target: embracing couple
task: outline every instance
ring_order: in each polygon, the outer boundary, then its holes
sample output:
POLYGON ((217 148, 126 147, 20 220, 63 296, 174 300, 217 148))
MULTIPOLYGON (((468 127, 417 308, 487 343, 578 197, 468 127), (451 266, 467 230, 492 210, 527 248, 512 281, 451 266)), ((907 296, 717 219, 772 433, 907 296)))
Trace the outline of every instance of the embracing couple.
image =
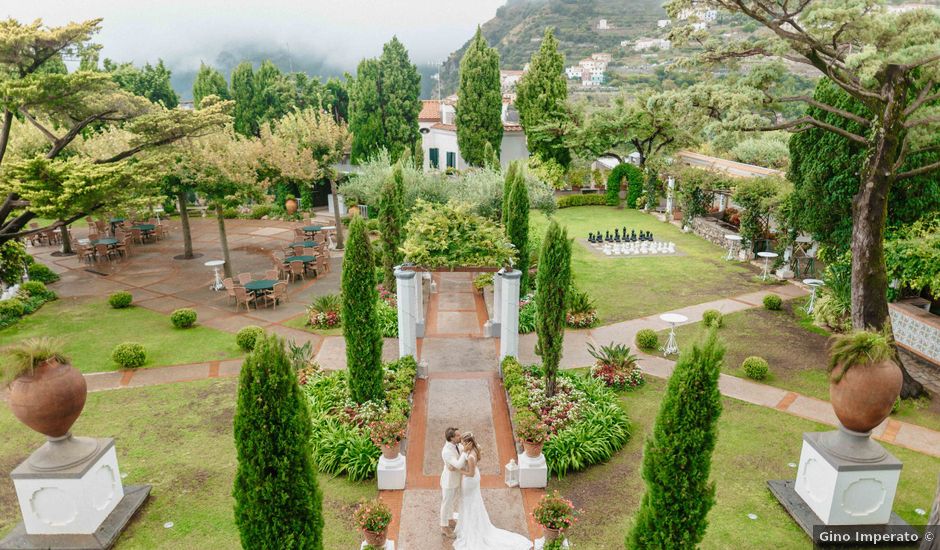
POLYGON ((442 500, 440 512, 440 525, 444 536, 456 539, 453 546, 455 550, 529 550, 532 546, 531 541, 524 536, 497 528, 491 523, 483 501, 480 486, 480 472, 478 466, 482 456, 480 449, 471 433, 462 434, 457 428, 446 428, 445 433, 445 443, 441 453, 444 464, 444 469, 441 476, 442 500), (452 525, 454 512, 459 512, 456 526, 452 525))

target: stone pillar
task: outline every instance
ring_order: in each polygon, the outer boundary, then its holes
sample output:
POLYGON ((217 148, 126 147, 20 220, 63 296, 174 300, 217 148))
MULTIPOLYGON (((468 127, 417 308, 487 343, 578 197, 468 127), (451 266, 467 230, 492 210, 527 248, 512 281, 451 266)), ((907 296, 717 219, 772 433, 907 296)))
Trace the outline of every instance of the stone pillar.
POLYGON ((669 176, 667 182, 666 211, 667 222, 671 221, 673 217, 674 204, 675 184, 675 180, 673 176, 669 176))
POLYGON ((502 274, 505 270, 501 270, 493 275, 493 305, 490 319, 485 324, 485 336, 490 337, 500 337, 500 325, 502 302, 502 274))
POLYGON ((726 210, 727 206, 727 197, 724 193, 720 193, 718 197, 719 198, 719 202, 718 206, 719 212, 723 212, 726 210))
POLYGON ((423 338, 425 333, 425 313, 423 297, 423 293, 424 281, 426 273, 420 273, 416 276, 415 283, 415 307, 416 329, 416 338, 423 338))
POLYGON ((399 357, 409 356, 416 357, 417 353, 416 332, 416 317, 415 308, 416 304, 415 293, 415 280, 416 272, 403 270, 399 266, 395 268, 398 307, 399 349, 399 357))
POLYGON ((500 352, 499 357, 500 363, 507 356, 518 357, 519 340, 518 329, 519 312, 518 310, 521 275, 519 270, 514 269, 510 271, 503 271, 500 277, 502 283, 501 300, 498 306, 500 310, 500 352))

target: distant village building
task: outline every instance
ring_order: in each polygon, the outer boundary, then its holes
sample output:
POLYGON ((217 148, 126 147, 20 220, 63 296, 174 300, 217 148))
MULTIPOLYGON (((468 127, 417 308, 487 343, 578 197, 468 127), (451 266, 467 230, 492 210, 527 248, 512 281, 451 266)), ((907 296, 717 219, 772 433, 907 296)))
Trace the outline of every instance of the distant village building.
POLYGON ((642 38, 637 40, 633 48, 636 52, 644 51, 652 49, 667 50, 671 49, 671 43, 668 39, 654 38, 642 38))
POLYGON ((607 19, 599 19, 597 26, 598 31, 599 30, 608 30, 612 28, 609 24, 607 19))
POLYGON ((917 3, 907 3, 903 4, 886 6, 889 13, 904 13, 919 9, 924 9, 929 10, 940 11, 940 6, 935 4, 917 3))
POLYGON ((579 61, 577 65, 568 67, 564 70, 568 79, 580 79, 582 86, 589 87, 600 86, 605 82, 606 76, 606 70, 608 65, 612 59, 612 54, 605 52, 599 52, 579 61))
POLYGON ((515 89, 519 81, 526 71, 524 70, 508 70, 504 69, 500 71, 501 88, 503 93, 514 92, 515 89))
POLYGON ((666 27, 670 25, 671 24, 671 20, 667 19, 661 19, 657 21, 657 27, 661 29, 666 27))
POLYGON ((178 109, 185 110, 194 110, 194 100, 180 100, 178 104, 178 109))
POLYGON ((714 9, 690 8, 681 11, 678 16, 678 20, 686 20, 694 18, 700 21, 709 22, 715 22, 718 18, 718 10, 714 9))

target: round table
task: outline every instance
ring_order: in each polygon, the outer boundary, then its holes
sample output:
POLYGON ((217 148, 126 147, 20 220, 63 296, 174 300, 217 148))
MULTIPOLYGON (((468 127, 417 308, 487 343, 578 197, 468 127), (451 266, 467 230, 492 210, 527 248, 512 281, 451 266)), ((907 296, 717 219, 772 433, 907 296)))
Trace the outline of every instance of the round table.
POLYGON ((100 238, 102 239, 90 240, 89 244, 93 245, 104 244, 102 245, 112 246, 117 245, 119 241, 115 238, 100 238))
POLYGON ((284 258, 284 262, 287 264, 294 261, 299 261, 303 262, 304 266, 304 270, 306 271, 308 265, 316 260, 316 255, 300 255, 298 256, 289 256, 284 258))
POLYGON ((323 229, 323 227, 318 225, 311 225, 302 227, 303 232, 309 234, 318 232, 323 229))
POLYGON ((688 318, 684 315, 673 313, 667 313, 659 316, 661 320, 670 324, 670 331, 666 345, 661 350, 666 356, 680 353, 676 338, 675 332, 675 328, 677 324, 688 322, 688 318))
POLYGON ((770 274, 770 265, 769 263, 770 259, 778 257, 778 254, 773 252, 768 252, 758 252, 757 255, 764 259, 763 268, 762 272, 761 279, 766 281, 770 274))
POLYGON ((245 289, 254 293, 259 293, 267 290, 271 290, 278 281, 269 279, 262 279, 250 281, 244 285, 245 289))
POLYGON ((818 287, 824 286, 825 282, 823 280, 817 279, 807 278, 809 279, 803 279, 803 283, 811 288, 811 296, 809 301, 805 309, 807 314, 812 314, 814 310, 814 306, 816 297, 816 292, 818 287))
POLYGON ((314 241, 298 241, 296 242, 289 243, 288 247, 292 248, 297 246, 304 247, 316 247, 317 243, 314 241))
POLYGON ((223 289, 224 285, 220 276, 219 268, 225 264, 225 260, 211 260, 204 263, 205 266, 213 268, 214 272, 214 282, 210 286, 210 290, 219 291, 223 289))
POLYGON ((125 218, 117 217, 113 218, 110 218, 109 222, 111 227, 112 235, 115 231, 115 227, 120 224, 122 224, 125 220, 125 218))
POLYGON ((729 247, 727 256, 725 258, 726 262, 735 259, 738 247, 743 238, 739 235, 733 234, 726 234, 725 238, 729 243, 729 247))

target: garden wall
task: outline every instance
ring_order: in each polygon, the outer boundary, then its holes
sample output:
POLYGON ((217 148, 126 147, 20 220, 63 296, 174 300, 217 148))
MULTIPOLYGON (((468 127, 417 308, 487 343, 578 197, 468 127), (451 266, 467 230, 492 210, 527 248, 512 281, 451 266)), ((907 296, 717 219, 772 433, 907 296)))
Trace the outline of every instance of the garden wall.
POLYGON ((940 317, 912 304, 900 302, 889 304, 889 310, 895 341, 902 347, 939 366, 940 366, 940 317))
POLYGON ((693 219, 691 224, 693 233, 723 248, 727 248, 728 242, 724 236, 728 234, 738 234, 738 230, 732 226, 710 217, 697 217, 693 219))

